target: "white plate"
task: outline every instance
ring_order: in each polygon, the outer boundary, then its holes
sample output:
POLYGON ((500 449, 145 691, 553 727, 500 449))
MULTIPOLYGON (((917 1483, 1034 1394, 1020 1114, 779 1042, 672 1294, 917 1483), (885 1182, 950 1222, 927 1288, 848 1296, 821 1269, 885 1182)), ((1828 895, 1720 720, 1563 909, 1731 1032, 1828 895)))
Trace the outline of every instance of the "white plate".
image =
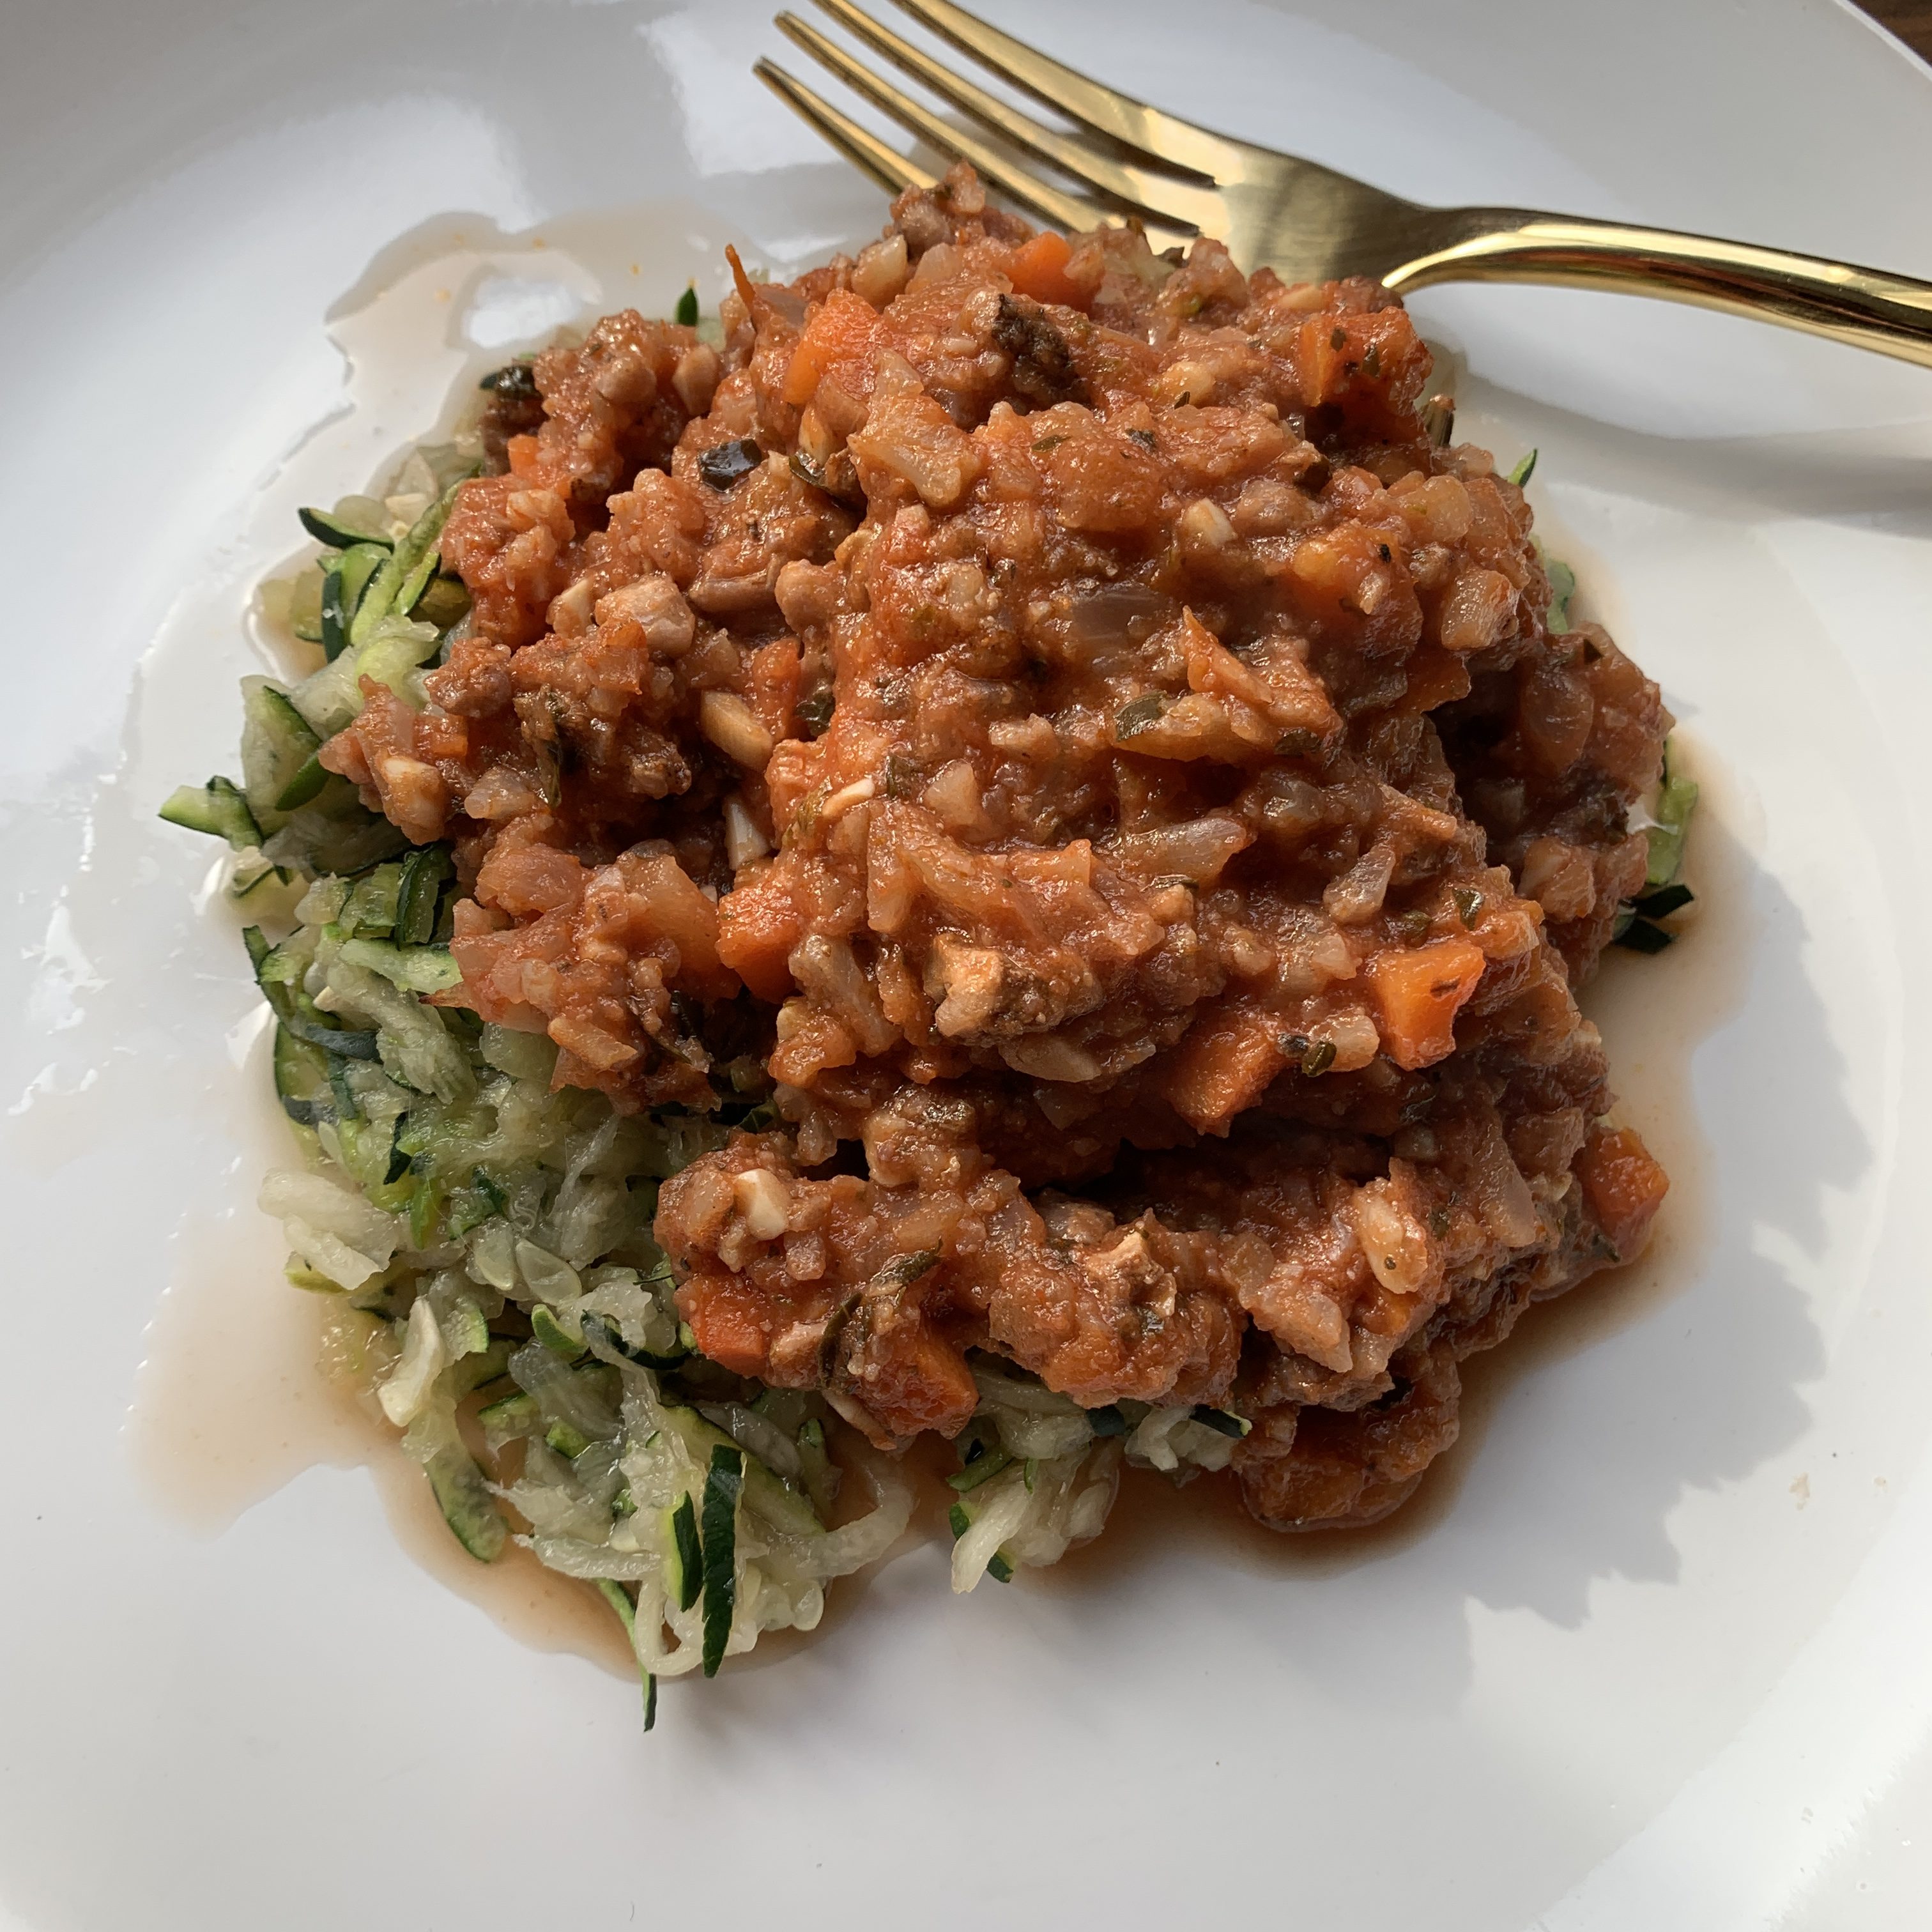
MULTIPOLYGON (((290 505, 358 486, 488 352, 606 300, 664 306, 691 272, 714 299, 724 238, 784 268, 877 228, 879 204, 749 80, 766 7, 418 0, 373 8, 71 0, 10 20, 0 91, 4 852, 7 1477, 0 1482, 0 1901, 34 1932, 781 1922, 816 1928, 1279 1924, 1460 1930, 1921 1927, 1932 1913, 1932 1676, 1924 1116, 1932 376, 1743 323, 1582 294, 1445 290, 1417 307, 1468 359, 1463 422, 1510 454, 1538 445, 1538 511, 1594 610, 1665 685, 1710 804, 1692 846, 1703 921, 1666 957, 1620 962, 1597 996, 1629 1108, 1678 1179, 1654 1255, 1532 1321, 1477 1382, 1468 1436, 1405 1519, 1356 1543, 1293 1544, 1165 1504, 1059 1574, 954 1600, 932 1546, 848 1590, 818 1636, 704 1686, 673 1686, 647 1742, 628 1686, 509 1584, 479 1604, 445 1586, 466 1567, 406 1486, 381 1507, 364 1438, 316 1393, 274 1234, 249 1204, 277 1136, 232 922, 200 904, 209 855, 152 818, 166 789, 229 759, 248 584, 288 546, 290 505), (349 392, 325 316, 370 360, 349 392)), ((1419 194, 1634 216, 1932 274, 1932 86, 1858 17, 1813 0, 1552 8, 1529 0, 1315 0, 1292 11, 1233 0, 986 0, 989 14, 1165 104, 1419 194)))

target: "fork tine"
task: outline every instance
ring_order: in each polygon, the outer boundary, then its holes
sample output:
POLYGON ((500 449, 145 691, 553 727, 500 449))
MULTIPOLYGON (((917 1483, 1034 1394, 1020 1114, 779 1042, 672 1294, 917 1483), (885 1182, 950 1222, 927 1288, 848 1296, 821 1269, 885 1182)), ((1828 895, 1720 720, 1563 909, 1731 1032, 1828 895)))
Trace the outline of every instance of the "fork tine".
POLYGON ((938 178, 894 151, 863 128, 836 110, 784 69, 762 56, 754 63, 754 73, 849 160, 893 196, 910 186, 928 190, 937 185, 938 178))
POLYGON ((1047 161, 1071 176, 1137 212, 1195 232, 1220 225, 1220 200, 1211 186, 1138 168, 1102 153, 1085 140, 1048 129, 944 66, 847 0, 815 0, 820 9, 918 81, 1013 145, 1047 161))
POLYGON ((1239 180, 1252 171, 1253 151, 1238 142, 1106 87, 977 18, 947 0, 894 0, 894 4, 997 74, 1048 106, 1156 161, 1190 170, 1211 182, 1239 180))
POLYGON ((1065 194, 1042 181, 979 136, 943 122, 874 74, 788 10, 777 15, 775 23, 794 43, 903 126, 940 152, 970 162, 984 179, 1057 225, 1075 231, 1092 226, 1098 212, 1092 205, 1065 194))

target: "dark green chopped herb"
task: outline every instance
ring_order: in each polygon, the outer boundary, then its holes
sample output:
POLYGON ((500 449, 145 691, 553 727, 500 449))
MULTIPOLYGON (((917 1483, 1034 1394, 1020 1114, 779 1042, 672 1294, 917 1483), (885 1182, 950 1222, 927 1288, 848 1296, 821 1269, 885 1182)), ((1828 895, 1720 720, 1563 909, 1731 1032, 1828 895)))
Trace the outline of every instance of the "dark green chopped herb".
POLYGON ((953 1538, 956 1540, 964 1534, 970 1526, 971 1519, 962 1502, 956 1502, 949 1508, 948 1521, 953 1538))
POLYGON ((1526 486, 1533 475, 1537 464, 1539 451, 1534 447, 1508 474, 1508 481, 1520 488, 1526 486))
POLYGON ((697 464, 703 481, 714 490, 724 491, 761 465, 764 454, 760 446, 751 438, 736 438, 718 444, 700 454, 697 464))
POLYGON ((822 736, 828 728, 834 712, 836 701, 832 690, 829 686, 801 698, 796 707, 796 713, 808 738, 814 740, 822 736))
POLYGON ((1191 1411, 1191 1420, 1219 1433, 1238 1440, 1246 1436, 1252 1430, 1252 1423, 1247 1418, 1209 1405, 1196 1405, 1191 1411))
POLYGON ((679 297, 674 313, 674 320, 679 325, 687 327, 694 327, 699 320, 700 309, 694 284, 691 284, 679 297))
POLYGON ((1049 452, 1066 441, 1067 438, 1064 435, 1055 434, 1039 439, 1031 445, 1033 453, 1043 454, 1049 452))
POLYGON ((1630 902, 1636 916, 1653 921, 1667 917, 1694 902, 1694 896, 1689 887, 1680 883, 1643 894, 1630 902))
POLYGON ((1117 1404, 1110 1404, 1086 1411, 1088 1420, 1096 1437, 1111 1437, 1126 1435, 1129 1426, 1126 1419, 1117 1404))
POLYGON ((1414 908, 1399 914, 1394 922, 1404 938, 1413 943, 1420 941, 1426 936, 1432 924, 1432 915, 1425 910, 1414 908))
POLYGON ((1332 330, 1330 338, 1330 350, 1339 351, 1346 347, 1348 338, 1346 329, 1340 326, 1332 330))
POLYGON ((996 1552, 988 1564, 988 1574, 1000 1583, 1010 1583, 1015 1573, 1013 1567, 1002 1552, 996 1552))
POLYGON ((1480 916, 1484 903, 1484 895, 1469 887, 1453 888, 1451 896, 1462 922, 1466 928, 1473 929, 1480 916))
POLYGON ((1008 1467, 1013 1460, 1009 1452, 1002 1448, 985 1454, 968 1463, 964 1468, 946 1478, 949 1486, 963 1496, 1008 1467))
POLYGON ((896 752, 887 754, 881 772, 882 789, 887 797, 902 800, 910 798, 918 788, 921 773, 916 762, 907 754, 896 752))
POLYGON ((704 1564, 704 1595, 701 1665, 706 1677, 715 1676, 723 1658, 735 1610, 735 1546, 736 1507, 743 1484, 743 1460, 741 1451, 734 1445, 720 1444, 713 1448, 705 1488, 702 1516, 704 1564))
POLYGON ((499 398, 520 401, 536 400, 540 394, 535 381, 532 366, 529 358, 519 358, 486 375, 480 380, 479 388, 494 392, 499 398))
POLYGON ((1378 377, 1382 370, 1378 344, 1371 341, 1367 346, 1363 358, 1362 366, 1365 372, 1372 377, 1378 377))
POLYGON ((1158 448, 1157 438, 1152 430, 1136 428, 1128 430, 1126 433, 1128 439, 1138 443, 1150 452, 1156 452, 1158 448))
POLYGON ((1322 734, 1306 728, 1298 728, 1283 734, 1276 741, 1274 754, 1282 758, 1312 759, 1318 756, 1324 742, 1322 734))
POLYGON ((1316 1042, 1302 1058, 1300 1070, 1304 1076, 1313 1078, 1326 1072, 1334 1064, 1338 1051, 1333 1040, 1322 1040, 1316 1042))
POLYGON ((872 1280, 874 1286, 903 1286, 917 1280, 937 1264, 940 1258, 938 1250, 928 1250, 893 1257, 879 1270, 872 1280))
POLYGON ((1623 930, 1616 934, 1612 943, 1642 954, 1654 955, 1660 952, 1673 943, 1673 934, 1645 920, 1634 917, 1623 930))
POLYGON ((1115 736, 1119 740, 1126 740, 1152 727, 1162 716, 1168 704, 1166 693, 1150 690, 1130 700, 1119 709, 1114 718, 1115 736))
POLYGON ((1426 1218, 1430 1232, 1438 1239, 1446 1238, 1450 1230, 1450 1216, 1445 1208, 1438 1206, 1430 1210, 1426 1218))
POLYGON ((694 1501, 688 1492, 680 1499, 672 1516, 672 1531, 680 1567, 679 1609, 687 1611, 697 1602, 702 1586, 702 1555, 694 1501))

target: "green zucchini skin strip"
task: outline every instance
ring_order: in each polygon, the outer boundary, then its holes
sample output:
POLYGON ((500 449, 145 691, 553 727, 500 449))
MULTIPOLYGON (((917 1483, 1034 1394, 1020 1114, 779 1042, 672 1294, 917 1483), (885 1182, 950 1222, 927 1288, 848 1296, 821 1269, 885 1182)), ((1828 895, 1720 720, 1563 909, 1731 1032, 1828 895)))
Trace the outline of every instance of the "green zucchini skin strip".
POLYGON ((1010 1466, 1014 1458, 1004 1448, 996 1448, 980 1456, 946 1479, 950 1486, 963 1496, 1010 1466))
MULTIPOLYGON (((628 1595, 617 1583, 608 1579, 598 1579, 596 1587, 616 1613, 634 1648, 635 1610, 628 1595)), ((656 1714, 657 1690, 656 1676, 639 1664, 644 1697, 644 1729, 646 1732, 653 1728, 656 1714)))
POLYGON ((263 835, 243 793, 231 780, 218 776, 201 788, 182 786, 172 793, 159 808, 158 815, 166 821, 190 830, 224 838, 236 850, 260 845, 263 835))
POLYGON ((1237 1441, 1245 1437, 1250 1431, 1253 1424, 1246 1418, 1209 1405, 1196 1405, 1190 1413, 1192 1420, 1237 1441))
POLYGON ((326 572, 322 590, 320 608, 320 638, 326 660, 333 662, 346 646, 347 640, 346 614, 344 608, 342 568, 339 562, 326 572))
POLYGON ((312 753, 275 799, 275 808, 280 812, 292 812, 310 802, 320 794, 330 775, 321 763, 319 756, 312 753))
POLYGON ((508 1538, 508 1526, 496 1507, 483 1474, 466 1450, 457 1444, 438 1449, 426 1467, 430 1484, 450 1529, 467 1552, 480 1562, 492 1562, 501 1554, 508 1538))
POLYGON ((715 1676, 724 1656, 735 1609, 735 1517, 743 1482, 743 1455, 736 1446, 719 1444, 713 1448, 705 1488, 703 1513, 704 1604, 701 1668, 706 1678, 715 1676))
POLYGON ((331 549, 345 550, 360 544, 372 543, 389 548, 389 540, 378 534, 352 527, 331 512, 305 506, 297 510, 298 518, 307 535, 331 549))
POLYGON ((455 866, 447 844, 436 844, 412 849, 402 862, 401 880, 398 888, 394 938, 398 946, 430 944, 434 938, 442 888, 455 877, 455 866))
POLYGON ((696 1603, 703 1585, 703 1561, 694 1505, 689 1493, 683 1495, 673 1514, 672 1527, 679 1565, 678 1607, 687 1611, 696 1603))
POLYGON ((356 606, 349 626, 349 641, 352 646, 364 644, 377 622, 399 609, 405 611, 420 598, 435 572, 437 539, 466 477, 450 485, 379 565, 356 606), (407 604, 400 601, 406 589, 407 604))

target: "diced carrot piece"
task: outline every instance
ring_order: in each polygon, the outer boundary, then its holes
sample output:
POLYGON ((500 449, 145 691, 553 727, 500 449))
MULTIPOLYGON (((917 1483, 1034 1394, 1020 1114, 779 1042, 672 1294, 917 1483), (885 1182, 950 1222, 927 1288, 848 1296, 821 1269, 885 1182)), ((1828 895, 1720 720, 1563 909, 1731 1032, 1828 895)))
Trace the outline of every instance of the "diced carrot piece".
POLYGON ((1071 245, 1063 235, 1043 230, 1013 252, 1007 270, 1017 291, 1041 302, 1078 308, 1084 306, 1084 292, 1067 278, 1064 271, 1072 253, 1071 245))
POLYGON ((787 960, 804 935, 804 924, 785 883, 775 868, 724 896, 718 902, 718 955, 723 963, 734 969, 760 998, 776 1002, 786 998, 794 988, 787 960))
POLYGON ((1284 1067, 1279 1020, 1259 1008, 1238 1003, 1225 1008, 1193 1027, 1179 1048, 1166 1078, 1167 1097, 1177 1112, 1197 1129, 1210 1131, 1223 1129, 1233 1116, 1254 1103, 1284 1067))
POLYGON ((766 1366, 769 1340, 760 1312, 764 1304, 755 1292, 729 1276, 700 1276, 687 1285, 677 1298, 680 1310, 690 1324, 699 1352, 733 1372, 747 1376, 761 1376, 766 1366))
POLYGON ((1454 1048, 1454 1022, 1458 1010, 1474 991, 1486 962, 1480 948, 1467 939, 1448 938, 1412 950, 1386 952, 1371 963, 1367 973, 1381 1012, 1380 1029, 1384 1048, 1401 1067, 1412 1071, 1444 1059, 1454 1048))
POLYGON ((870 365, 884 337, 879 314, 862 298, 846 290, 833 290, 812 316, 793 353, 783 388, 783 400, 796 407, 811 402, 824 376, 836 365, 857 364, 866 374, 861 387, 868 393, 870 365))
POLYGON ((1426 644, 1412 655, 1406 668, 1407 687, 1402 709, 1411 712, 1424 712, 1468 696, 1472 687, 1471 675, 1465 658, 1426 644))
POLYGON ((760 722, 776 741, 790 736, 800 677, 800 655, 797 641, 789 635, 752 650, 746 658, 744 676, 746 699, 760 722))
POLYGON ((1634 1130, 1597 1127, 1591 1130, 1576 1167, 1587 1205, 1621 1262, 1633 1258, 1645 1245, 1653 1219, 1669 1188, 1669 1179, 1634 1130))
POLYGON ((921 1322, 903 1322, 866 1347, 862 1358, 864 1406, 897 1436, 910 1436, 929 1429, 950 1438, 971 1418, 981 1398, 970 1369, 960 1351, 921 1322))

